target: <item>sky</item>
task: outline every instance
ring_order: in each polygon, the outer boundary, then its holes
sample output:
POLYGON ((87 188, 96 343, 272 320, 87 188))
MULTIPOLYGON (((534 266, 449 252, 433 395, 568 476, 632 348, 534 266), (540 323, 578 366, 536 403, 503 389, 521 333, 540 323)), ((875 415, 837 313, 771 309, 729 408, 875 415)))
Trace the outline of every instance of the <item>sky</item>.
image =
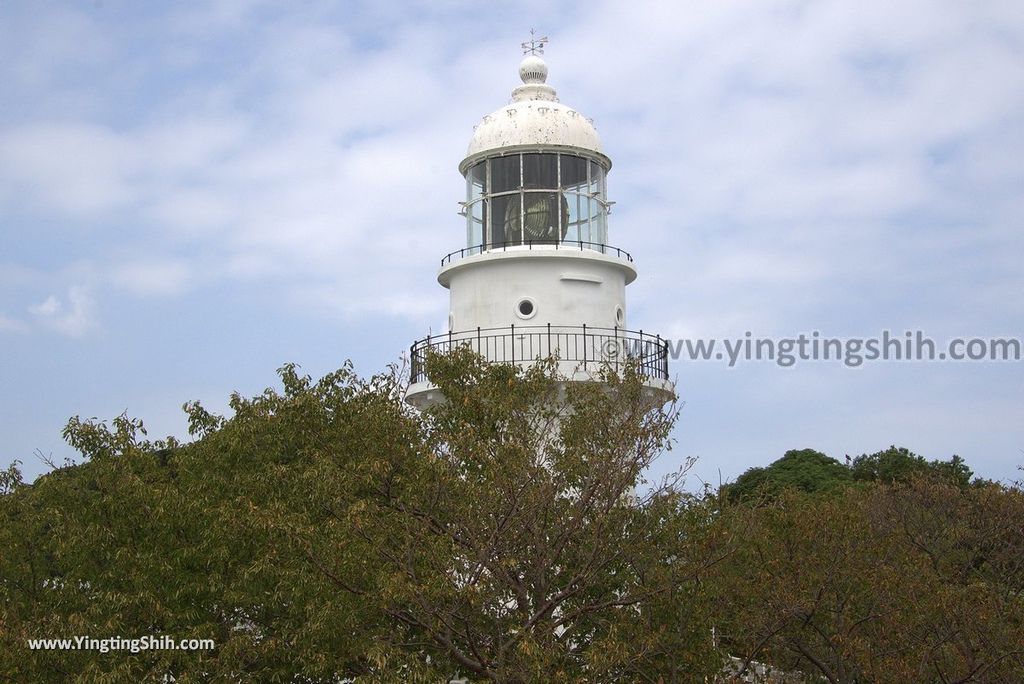
MULTIPOLYGON (((971 2, 936 0, 766 0, 525 2, 171 2, 0 0, 0 467, 18 459, 29 479, 74 454, 60 436, 68 417, 109 419, 125 412, 144 421, 151 437, 188 435, 182 404, 195 400, 224 413, 231 392, 252 395, 278 383, 276 369, 291 361, 316 378, 350 361, 365 376, 400 362, 414 340, 445 329, 448 292, 435 282, 440 256, 464 246, 465 227, 457 212, 465 190, 457 168, 479 119, 508 102, 530 27, 551 38, 544 56, 561 101, 592 117, 611 160, 609 242, 632 253, 640 276, 627 290, 629 325, 673 339, 792 338, 802 333, 847 339, 920 331, 941 343, 955 338, 1024 337, 1024 6, 1018 0, 971 2)), ((853 367, 833 361, 723 363, 679 360, 670 363, 682 404, 673 448, 655 466, 655 476, 697 457, 686 486, 718 485, 797 448, 816 448, 838 459, 903 445, 932 460, 961 455, 979 476, 1006 481, 1022 478, 1024 459, 1024 362, 875 362, 853 367)))

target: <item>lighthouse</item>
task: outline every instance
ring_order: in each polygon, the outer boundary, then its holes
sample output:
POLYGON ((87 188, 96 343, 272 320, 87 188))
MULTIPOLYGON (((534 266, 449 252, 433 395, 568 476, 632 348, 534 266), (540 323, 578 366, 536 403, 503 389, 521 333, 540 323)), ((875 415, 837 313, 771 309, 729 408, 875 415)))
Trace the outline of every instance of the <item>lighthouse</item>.
POLYGON ((466 182, 466 196, 461 203, 465 226, 465 245, 441 257, 437 281, 451 293, 446 332, 419 340, 411 345, 411 381, 406 400, 422 409, 442 398, 427 378, 426 366, 430 351, 445 353, 459 346, 467 346, 489 362, 528 365, 548 356, 557 356, 559 376, 566 382, 594 382, 605 367, 633 362, 643 374, 652 398, 662 403, 675 395, 668 371, 668 344, 660 335, 629 326, 625 288, 637 278, 637 267, 630 253, 610 242, 608 217, 611 204, 606 181, 612 164, 590 119, 559 101, 555 89, 547 83, 548 69, 542 57, 545 38, 523 43, 524 57, 518 70, 522 83, 512 90, 510 103, 484 117, 475 129, 459 169, 466 182))

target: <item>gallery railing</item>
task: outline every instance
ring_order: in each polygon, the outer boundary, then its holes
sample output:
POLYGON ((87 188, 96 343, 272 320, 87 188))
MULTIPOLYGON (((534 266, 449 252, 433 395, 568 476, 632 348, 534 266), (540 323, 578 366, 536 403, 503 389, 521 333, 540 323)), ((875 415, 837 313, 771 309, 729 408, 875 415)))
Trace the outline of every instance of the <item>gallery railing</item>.
POLYGON ((427 380, 426 368, 428 352, 447 353, 460 346, 467 347, 491 363, 527 363, 550 356, 557 356, 559 363, 584 370, 596 370, 606 363, 615 367, 628 362, 636 363, 639 371, 649 378, 668 380, 669 344, 658 335, 618 328, 601 328, 586 326, 513 326, 462 331, 427 337, 411 345, 411 379, 413 383, 427 380))
POLYGON ((529 240, 525 241, 516 241, 488 243, 465 248, 447 254, 441 260, 441 268, 455 261, 465 257, 493 251, 506 251, 513 248, 530 250, 537 248, 560 250, 589 250, 625 259, 630 262, 634 262, 632 256, 624 250, 606 244, 583 241, 529 240))

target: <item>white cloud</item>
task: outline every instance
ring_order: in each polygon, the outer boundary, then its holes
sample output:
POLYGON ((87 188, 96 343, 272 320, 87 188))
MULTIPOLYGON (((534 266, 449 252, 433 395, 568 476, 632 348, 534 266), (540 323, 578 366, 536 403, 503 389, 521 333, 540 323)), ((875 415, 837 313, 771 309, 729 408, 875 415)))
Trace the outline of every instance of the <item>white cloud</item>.
POLYGON ((74 216, 84 213, 93 214, 114 211, 133 199, 128 177, 131 172, 131 149, 120 136, 105 126, 84 123, 66 124, 44 124, 40 123, 13 128, 0 133, 0 197, 0 210, 4 206, 25 208, 26 203, 74 216))
POLYGON ((24 333, 28 331, 28 326, 23 322, 9 317, 1 313, 0 314, 0 332, 24 333))
POLYGON ((142 260, 128 263, 116 267, 111 275, 111 281, 135 294, 163 296, 178 295, 190 288, 194 283, 195 275, 189 265, 181 261, 142 260))
POLYGON ((410 293, 403 289, 396 292, 376 291, 364 287, 356 289, 321 284, 295 289, 295 301, 307 310, 320 311, 320 315, 332 317, 339 315, 347 319, 359 320, 372 315, 384 315, 402 318, 413 318, 443 320, 447 307, 444 296, 440 292, 424 293, 410 293))
POLYGON ((68 291, 65 301, 52 294, 39 304, 29 306, 29 312, 44 326, 69 337, 80 338, 97 327, 96 310, 95 301, 85 288, 73 285, 68 291))
POLYGON ((44 91, 51 89, 58 83, 70 64, 85 65, 102 65, 113 57, 116 47, 104 38, 96 22, 81 8, 51 6, 24 6, 24 12, 10 5, 4 8, 4 20, 0 24, 0 71, 8 83, 36 87, 44 91))

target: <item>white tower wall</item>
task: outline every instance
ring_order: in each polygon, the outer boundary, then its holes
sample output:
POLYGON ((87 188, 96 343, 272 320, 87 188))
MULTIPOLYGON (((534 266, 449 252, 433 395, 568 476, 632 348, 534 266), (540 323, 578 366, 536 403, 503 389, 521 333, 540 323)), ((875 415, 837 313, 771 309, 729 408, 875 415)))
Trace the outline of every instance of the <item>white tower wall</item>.
POLYGON ((625 286, 635 278, 636 272, 626 259, 603 255, 592 251, 539 247, 533 249, 487 253, 463 259, 443 269, 437 280, 450 290, 449 330, 489 329, 512 325, 531 326, 545 325, 570 326, 586 325, 598 328, 626 328, 625 286))

